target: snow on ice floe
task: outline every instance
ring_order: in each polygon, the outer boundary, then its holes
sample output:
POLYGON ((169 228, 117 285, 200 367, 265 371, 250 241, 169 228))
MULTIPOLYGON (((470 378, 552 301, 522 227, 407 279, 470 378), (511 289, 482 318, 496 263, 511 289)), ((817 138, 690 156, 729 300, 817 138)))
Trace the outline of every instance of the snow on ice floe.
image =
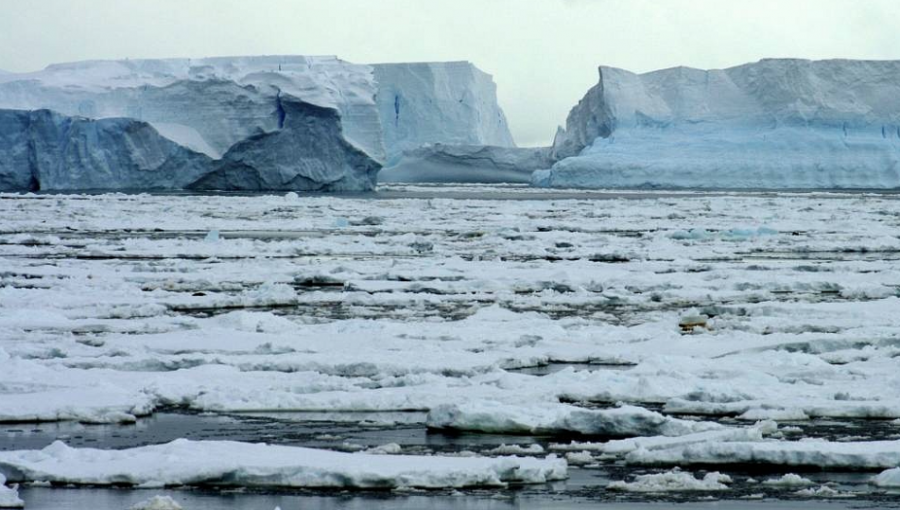
POLYGON ((215 485, 252 487, 371 488, 385 489, 407 487, 436 489, 493 486, 503 486, 509 483, 542 483, 566 478, 566 462, 551 456, 545 459, 514 457, 476 458, 354 454, 305 448, 221 441, 192 441, 181 439, 165 444, 120 450, 73 449, 58 441, 41 450, 0 451, 0 470, 7 473, 10 480, 99 485, 121 484, 145 487, 196 485, 215 485))
POLYGON ((883 61, 769 59, 722 70, 703 70, 680 67, 640 74, 603 66, 599 68, 600 80, 570 112, 565 130, 559 130, 552 151, 558 161, 551 169, 535 172, 533 182, 538 186, 612 188, 644 187, 725 189, 744 188, 900 188, 900 103, 897 99, 900 61, 883 61))

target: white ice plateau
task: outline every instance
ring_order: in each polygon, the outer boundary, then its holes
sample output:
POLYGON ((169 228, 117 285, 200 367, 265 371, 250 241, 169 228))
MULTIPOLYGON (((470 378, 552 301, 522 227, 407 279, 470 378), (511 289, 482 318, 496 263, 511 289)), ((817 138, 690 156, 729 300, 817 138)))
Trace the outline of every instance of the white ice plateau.
POLYGON ((263 56, 180 59, 89 61, 52 65, 39 72, 0 74, 0 151, 8 155, 0 169, 0 190, 153 189, 179 189, 341 191, 370 190, 386 157, 427 143, 514 144, 496 98, 496 88, 490 77, 467 62, 362 65, 349 63, 333 57, 263 56), (55 111, 54 130, 47 131, 46 123, 34 121, 34 109, 55 111), (89 127, 69 132, 69 124, 89 127), (85 121, 98 119, 107 121, 99 126, 85 121), (140 131, 140 141, 134 143, 133 131, 140 131))
POLYGON ((534 172, 533 181, 537 186, 599 188, 763 188, 900 188, 900 61, 768 59, 722 70, 703 70, 681 67, 639 74, 605 66, 599 68, 600 80, 570 112, 564 129, 559 131, 553 145, 553 157, 559 161, 550 169, 534 172))

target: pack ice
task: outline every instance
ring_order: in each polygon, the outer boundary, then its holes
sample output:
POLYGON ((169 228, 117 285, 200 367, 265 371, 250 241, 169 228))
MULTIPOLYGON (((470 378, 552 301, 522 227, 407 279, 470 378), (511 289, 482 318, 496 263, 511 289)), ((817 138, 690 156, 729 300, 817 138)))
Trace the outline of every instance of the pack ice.
POLYGON ((0 110, 16 110, 4 113, 0 149, 16 161, 0 169, 0 190, 132 189, 317 190, 336 191, 373 189, 387 150, 392 154, 427 143, 513 144, 504 115, 497 105, 493 80, 468 62, 364 65, 352 64, 333 57, 264 56, 183 59, 92 61, 53 65, 34 73, 0 75, 0 110), (49 134, 21 112, 41 109, 58 112, 58 150, 45 151, 45 144, 28 142, 49 134), (103 136, 89 136, 64 129, 69 124, 88 125, 86 119, 130 119, 102 125, 103 136), (130 142, 136 129, 153 147, 130 142), (47 176, 49 166, 54 168, 54 176, 47 176))
POLYGON ((599 81, 569 113, 565 129, 558 132, 551 154, 557 161, 551 169, 534 172, 533 184, 548 187, 616 188, 629 187, 706 188, 895 188, 900 186, 900 61, 766 59, 762 61, 721 70, 703 70, 681 67, 640 74, 609 67, 599 68, 599 81))

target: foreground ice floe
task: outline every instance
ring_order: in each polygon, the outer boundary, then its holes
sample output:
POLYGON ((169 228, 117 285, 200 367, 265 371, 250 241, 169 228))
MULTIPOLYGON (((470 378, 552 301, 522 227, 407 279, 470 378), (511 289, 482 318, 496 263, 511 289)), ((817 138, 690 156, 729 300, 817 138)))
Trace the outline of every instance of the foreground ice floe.
POLYGON ((329 488, 449 488, 501 486, 511 483, 539 483, 566 478, 566 461, 551 456, 545 459, 515 457, 473 458, 353 454, 305 448, 221 441, 198 442, 180 439, 166 444, 121 450, 73 449, 58 441, 39 451, 0 451, 0 468, 12 481, 27 481, 101 485, 129 485, 145 487, 192 485, 329 488))

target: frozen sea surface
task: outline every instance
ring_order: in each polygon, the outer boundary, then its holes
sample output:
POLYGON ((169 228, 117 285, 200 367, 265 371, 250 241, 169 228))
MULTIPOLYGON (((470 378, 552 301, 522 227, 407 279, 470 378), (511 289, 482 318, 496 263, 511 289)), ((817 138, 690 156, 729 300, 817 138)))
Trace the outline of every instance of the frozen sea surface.
MULTIPOLYGON (((895 505, 900 493, 869 482, 900 459, 900 229, 900 203, 895 195, 859 193, 675 193, 536 190, 522 187, 396 186, 357 196, 129 194, 0 196, 0 422, 0 451, 41 450, 58 439, 72 447, 129 450, 179 439, 253 442, 357 452, 385 445, 378 453, 433 456, 559 455, 569 459, 568 481, 504 489, 339 495, 311 491, 232 488, 161 489, 188 508, 401 507, 447 508, 574 507, 600 500, 638 508, 651 502, 727 500, 727 506, 785 508, 802 499, 895 505), (709 470, 729 475, 725 491, 644 493, 606 490, 608 484, 664 472, 688 457, 684 470, 699 481, 709 470), (814 483, 802 488, 760 483, 798 472, 814 483), (797 446, 815 440, 815 464, 797 446), (763 450, 765 462, 747 461, 763 450)), ((126 508, 157 493, 90 487, 60 488, 25 483, 18 492, 30 508, 126 508)))

